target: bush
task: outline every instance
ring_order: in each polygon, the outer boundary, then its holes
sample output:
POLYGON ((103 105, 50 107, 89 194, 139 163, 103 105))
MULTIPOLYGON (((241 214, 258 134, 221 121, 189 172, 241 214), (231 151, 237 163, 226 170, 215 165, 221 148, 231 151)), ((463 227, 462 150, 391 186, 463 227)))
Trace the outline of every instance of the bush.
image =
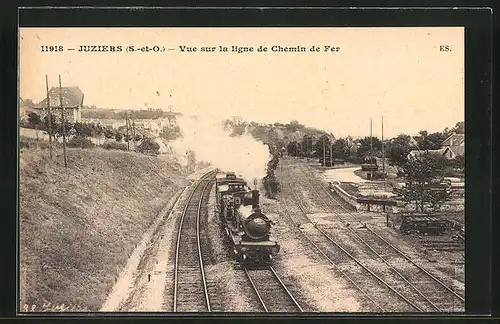
POLYGON ((107 142, 99 146, 101 147, 108 150, 120 150, 127 151, 127 146, 125 143, 113 142, 107 142))
POLYGON ((144 137, 141 142, 137 148, 137 151, 143 153, 148 153, 159 154, 160 145, 153 140, 147 137, 144 137))
POLYGON ((361 157, 355 156, 351 156, 346 158, 346 161, 353 164, 362 164, 364 161, 365 160, 361 157))
POLYGON ((274 199, 277 193, 281 192, 281 186, 277 179, 275 178, 274 174, 266 175, 263 179, 263 183, 266 190, 266 196, 269 198, 274 199))
MULTIPOLYGON (((22 149, 30 149, 34 148, 47 149, 49 148, 49 143, 48 141, 40 140, 38 141, 35 139, 23 136, 20 136, 19 143, 19 148, 22 149)), ((59 143, 52 142, 53 147, 59 147, 59 143)))
POLYGON ((67 143, 67 147, 72 147, 87 148, 91 148, 95 147, 95 144, 89 139, 85 137, 78 137, 78 136, 70 139, 67 143))

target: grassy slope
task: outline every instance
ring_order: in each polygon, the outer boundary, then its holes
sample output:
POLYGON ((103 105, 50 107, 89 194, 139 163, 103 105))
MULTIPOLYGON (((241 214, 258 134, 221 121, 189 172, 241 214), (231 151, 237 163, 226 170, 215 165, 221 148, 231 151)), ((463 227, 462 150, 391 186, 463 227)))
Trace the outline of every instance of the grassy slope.
POLYGON ((157 158, 119 151, 68 149, 68 169, 64 168, 60 151, 52 163, 48 163, 47 150, 29 149, 21 152, 20 173, 20 306, 36 304, 39 310, 44 303, 74 305, 93 311, 98 309, 111 289, 117 277, 142 235, 174 192, 184 183, 179 166, 157 158))

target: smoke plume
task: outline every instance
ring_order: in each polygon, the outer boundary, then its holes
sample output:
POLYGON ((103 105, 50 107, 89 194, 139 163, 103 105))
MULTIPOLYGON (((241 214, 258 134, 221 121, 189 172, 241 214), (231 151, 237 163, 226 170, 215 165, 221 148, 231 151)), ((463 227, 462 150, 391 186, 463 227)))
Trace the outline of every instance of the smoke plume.
POLYGON ((193 151, 197 161, 202 161, 210 163, 213 167, 217 168, 224 172, 231 171, 242 177, 249 182, 249 186, 254 180, 258 180, 266 176, 267 163, 272 158, 268 146, 252 137, 250 134, 246 133, 240 136, 231 137, 229 132, 225 131, 220 120, 210 119, 206 117, 201 118, 183 116, 176 119, 183 136, 169 144, 173 152, 181 156, 186 156, 187 151, 193 151))

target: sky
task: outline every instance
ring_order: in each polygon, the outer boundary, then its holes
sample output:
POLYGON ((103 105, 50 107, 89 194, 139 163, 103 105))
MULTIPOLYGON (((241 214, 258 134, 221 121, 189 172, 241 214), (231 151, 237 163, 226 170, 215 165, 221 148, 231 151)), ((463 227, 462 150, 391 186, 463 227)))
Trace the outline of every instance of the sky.
POLYGON ((49 87, 58 85, 58 75, 61 75, 63 86, 78 86, 84 93, 84 105, 118 109, 171 108, 184 114, 216 119, 239 116, 245 120, 270 123, 295 121, 328 131, 338 137, 350 135, 355 137, 369 135, 371 117, 374 136, 380 136, 382 115, 384 119, 384 137, 388 138, 403 133, 412 135, 421 130, 440 131, 464 120, 464 31, 462 27, 401 28, 20 28, 19 73, 20 97, 38 102, 45 97, 45 74, 49 79, 49 87), (80 45, 105 45, 122 46, 123 52, 78 52, 80 45), (137 47, 158 45, 165 52, 126 52, 125 48, 130 45, 137 47), (306 52, 271 52, 272 45, 286 47, 305 46, 306 52), (254 47, 254 52, 240 53, 230 51, 232 45, 254 47), (63 45, 63 52, 41 52, 44 45, 63 45), (198 47, 197 52, 181 52, 180 46, 198 47), (216 47, 216 52, 200 52, 203 46, 216 47), (337 52, 324 51, 325 45, 339 48, 337 52), (259 46, 267 46, 268 52, 256 52, 259 46), (448 45, 451 51, 440 51, 440 45, 448 45), (228 46, 228 52, 219 51, 219 46, 228 46), (319 46, 320 52, 310 51, 311 46, 319 46))

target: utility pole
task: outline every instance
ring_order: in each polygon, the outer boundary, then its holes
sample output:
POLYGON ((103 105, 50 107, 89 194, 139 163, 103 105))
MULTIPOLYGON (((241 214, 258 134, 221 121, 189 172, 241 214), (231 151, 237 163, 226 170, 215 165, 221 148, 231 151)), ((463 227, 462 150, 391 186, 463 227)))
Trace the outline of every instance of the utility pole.
POLYGON ((133 115, 132 117, 132 132, 134 147, 134 151, 136 151, 136 137, 135 126, 135 122, 133 118, 133 115))
POLYGON ((60 99, 61 117, 62 126, 63 140, 63 150, 64 162, 65 168, 67 168, 66 149, 66 145, 65 126, 65 122, 64 109, 62 97, 62 92, 61 77, 59 74, 59 95, 60 99))
POLYGON ((49 138, 49 151, 50 159, 52 159, 52 134, 51 115, 51 111, 49 93, 48 82, 48 78, 47 74, 45 75, 46 85, 47 104, 48 116, 47 114, 48 118, 49 138))
POLYGON ((333 135, 331 140, 330 147, 330 166, 333 166, 333 135))
POLYGON ((311 158, 312 144, 312 135, 307 142, 307 161, 309 161, 310 156, 311 158))
POLYGON ((384 184, 385 182, 385 154, 384 143, 383 126, 383 116, 381 116, 381 120, 382 124, 381 129, 382 127, 382 132, 381 136, 382 140, 382 162, 383 176, 384 184))
POLYGON ((325 140, 326 138, 326 134, 323 138, 323 166, 326 167, 326 144, 325 140))
POLYGON ((131 150, 129 148, 130 139, 129 136, 129 127, 128 116, 127 112, 125 112, 126 126, 126 133, 127 147, 127 151, 131 150))
POLYGON ((373 158, 373 143, 372 126, 372 120, 370 117, 370 180, 373 180, 373 162, 372 164, 373 158))

